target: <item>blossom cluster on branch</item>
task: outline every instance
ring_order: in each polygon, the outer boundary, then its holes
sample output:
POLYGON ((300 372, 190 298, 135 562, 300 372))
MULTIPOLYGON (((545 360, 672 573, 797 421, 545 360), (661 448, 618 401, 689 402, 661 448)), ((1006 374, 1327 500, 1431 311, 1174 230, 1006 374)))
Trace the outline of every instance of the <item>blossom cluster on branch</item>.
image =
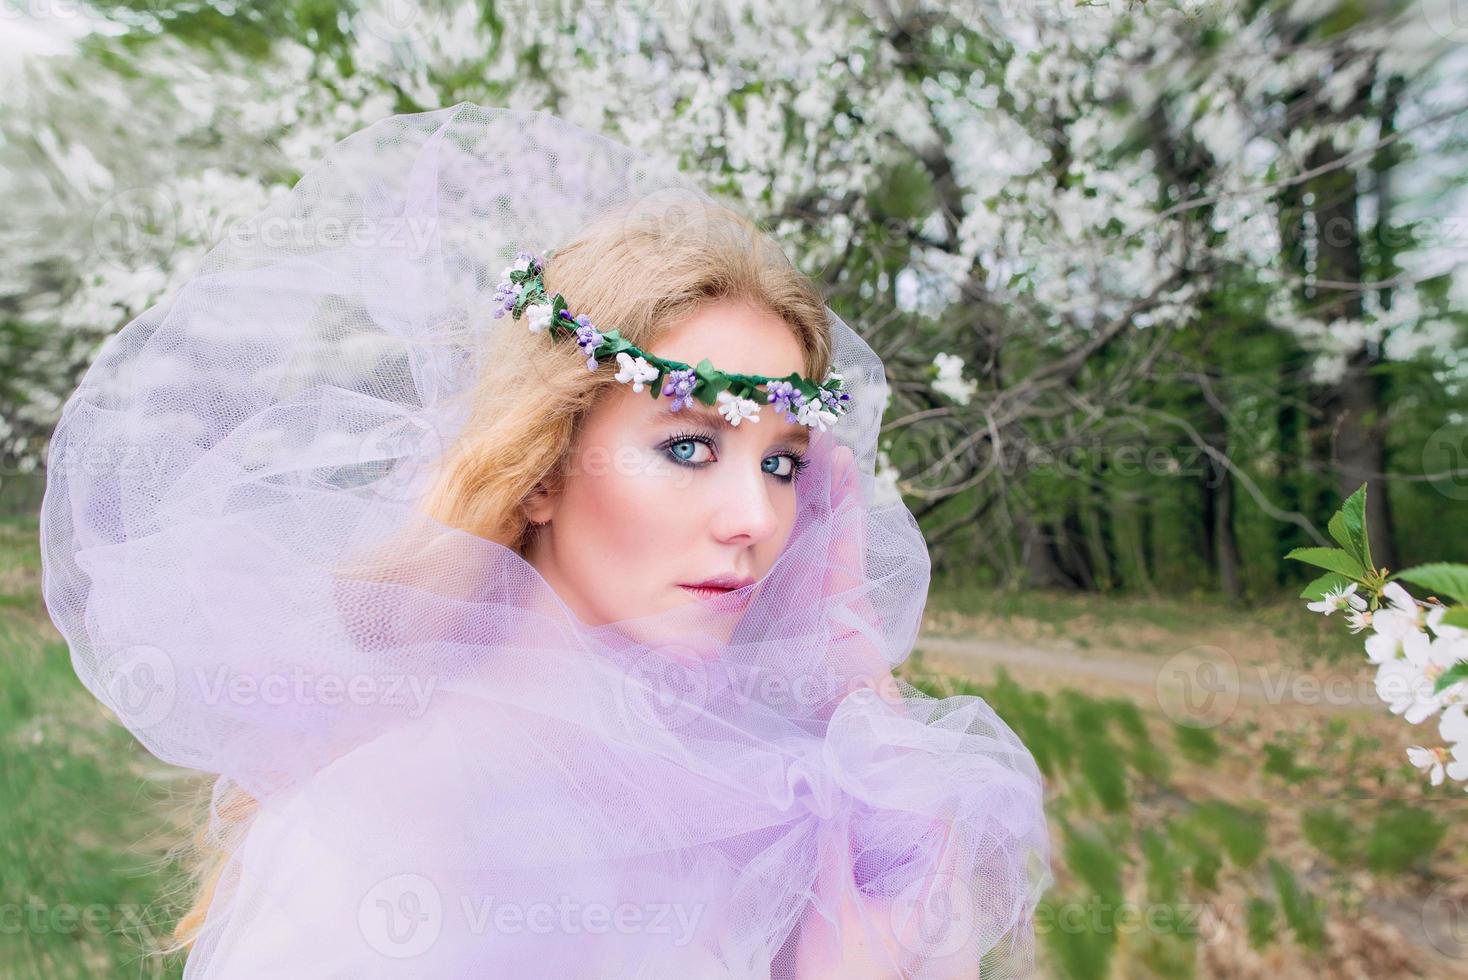
POLYGON ((1468 604, 1468 565, 1444 562, 1421 565, 1394 573, 1374 567, 1364 521, 1366 489, 1364 483, 1332 518, 1328 530, 1340 547, 1298 548, 1286 556, 1328 570, 1301 593, 1309 609, 1327 616, 1342 610, 1351 633, 1370 632, 1365 642, 1366 657, 1376 667, 1375 690, 1392 711, 1414 726, 1436 715, 1443 746, 1412 745, 1406 749, 1411 764, 1427 772, 1432 785, 1440 785, 1445 777, 1468 784, 1468 604), (1426 602, 1414 598, 1398 579, 1434 592, 1426 602), (1446 604, 1439 596, 1446 596, 1457 604, 1446 604))

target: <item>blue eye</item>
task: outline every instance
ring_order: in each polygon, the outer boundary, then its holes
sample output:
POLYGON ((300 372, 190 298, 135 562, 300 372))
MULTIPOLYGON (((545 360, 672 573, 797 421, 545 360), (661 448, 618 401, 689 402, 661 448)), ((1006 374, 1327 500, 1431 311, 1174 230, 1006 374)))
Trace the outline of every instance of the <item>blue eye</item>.
POLYGON ((697 447, 701 445, 707 448, 711 448, 711 442, 704 438, 691 436, 679 438, 667 444, 666 448, 676 462, 686 465, 696 465, 700 463, 710 461, 706 458, 698 460, 693 459, 697 452, 697 447))
POLYGON ((788 483, 792 482, 798 473, 808 465, 808 461, 804 457, 793 454, 783 453, 767 458, 764 462, 764 469, 783 482, 788 483), (788 461, 788 467, 779 467, 780 461, 788 461), (771 469, 768 464, 772 462, 776 464, 778 471, 771 469))
MULTIPOLYGON (((682 466, 698 468, 714 461, 706 455, 699 458, 699 446, 703 447, 711 453, 714 443, 709 437, 690 433, 683 433, 672 438, 661 447, 672 461, 682 466)), ((796 476, 808 463, 801 455, 789 453, 779 453, 762 460, 762 470, 784 483, 792 483, 796 476)))

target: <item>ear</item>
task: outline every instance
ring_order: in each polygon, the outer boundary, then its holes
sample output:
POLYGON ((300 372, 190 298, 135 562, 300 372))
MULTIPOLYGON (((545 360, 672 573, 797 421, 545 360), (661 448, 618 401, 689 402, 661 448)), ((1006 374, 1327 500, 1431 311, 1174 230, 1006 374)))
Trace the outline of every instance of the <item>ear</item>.
POLYGON ((523 505, 523 511, 529 520, 536 523, 544 523, 553 519, 555 508, 556 496, 548 492, 542 484, 537 484, 536 488, 530 494, 523 505))

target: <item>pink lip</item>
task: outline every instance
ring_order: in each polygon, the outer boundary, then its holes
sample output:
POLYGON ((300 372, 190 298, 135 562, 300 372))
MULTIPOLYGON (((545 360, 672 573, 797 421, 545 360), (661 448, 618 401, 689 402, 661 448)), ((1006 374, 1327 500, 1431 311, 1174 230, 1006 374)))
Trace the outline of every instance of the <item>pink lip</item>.
POLYGON ((682 588, 703 593, 717 594, 742 588, 754 583, 756 579, 752 577, 724 576, 719 576, 696 583, 681 584, 682 588))

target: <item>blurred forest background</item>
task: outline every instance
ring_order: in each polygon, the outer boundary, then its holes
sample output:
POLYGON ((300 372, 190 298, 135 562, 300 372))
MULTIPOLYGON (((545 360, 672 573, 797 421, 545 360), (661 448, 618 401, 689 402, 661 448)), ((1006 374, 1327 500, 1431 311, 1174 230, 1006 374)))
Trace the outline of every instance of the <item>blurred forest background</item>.
POLYGON ((926 640, 907 667, 914 682, 986 695, 1036 751, 1055 795, 1056 909, 1088 908, 1084 928, 1045 928, 1047 976, 1456 976, 1468 971, 1468 874, 1459 787, 1428 787, 1402 756, 1413 734, 1367 695, 1336 704, 1266 690, 1204 726, 1169 709, 1160 677, 1189 650, 1273 677, 1359 680, 1361 645, 1295 599, 1312 570, 1282 557, 1293 547, 1330 544, 1325 523, 1347 495, 1366 483, 1371 549, 1381 567, 1463 559, 1468 536, 1468 8, 1456 0, 990 0, 794 3, 787 0, 534 0, 410 3, 399 0, 0 0, 0 512, 4 512, 0 679, 0 850, 10 874, 0 898, 0 974, 49 976, 175 973, 180 964, 142 951, 166 930, 179 872, 171 857, 174 781, 81 691, 40 602, 35 531, 49 430, 100 342, 186 280, 212 244, 291 185, 330 144, 386 115, 470 102, 551 112, 678 163, 705 186, 753 211, 885 361, 892 386, 879 463, 888 492, 901 494, 926 531, 936 570, 926 640), (1118 925, 1123 901, 1213 913, 1218 931, 1118 925), (107 927, 56 926, 56 909, 94 903, 107 927))
POLYGON ((5 110, 0 129, 5 198, 0 279, 0 473, 13 508, 35 499, 21 475, 38 470, 60 403, 102 340, 185 278, 232 220, 253 215, 335 141, 385 115, 461 102, 545 109, 680 163, 712 190, 734 196, 761 217, 886 361, 895 390, 884 437, 889 470, 928 532, 937 563, 992 582, 1093 591, 1199 591, 1246 599, 1271 596, 1303 575, 1279 559, 1291 547, 1325 543, 1324 522, 1346 494, 1368 482, 1373 552, 1386 567, 1440 558, 1443 541, 1468 540, 1464 351, 1468 201, 1463 191, 1466 15, 1451 4, 1347 2, 996 2, 730 6, 721 2, 388 4, 361 8, 329 1, 44 3, 34 12, 4 23, 5 110))

